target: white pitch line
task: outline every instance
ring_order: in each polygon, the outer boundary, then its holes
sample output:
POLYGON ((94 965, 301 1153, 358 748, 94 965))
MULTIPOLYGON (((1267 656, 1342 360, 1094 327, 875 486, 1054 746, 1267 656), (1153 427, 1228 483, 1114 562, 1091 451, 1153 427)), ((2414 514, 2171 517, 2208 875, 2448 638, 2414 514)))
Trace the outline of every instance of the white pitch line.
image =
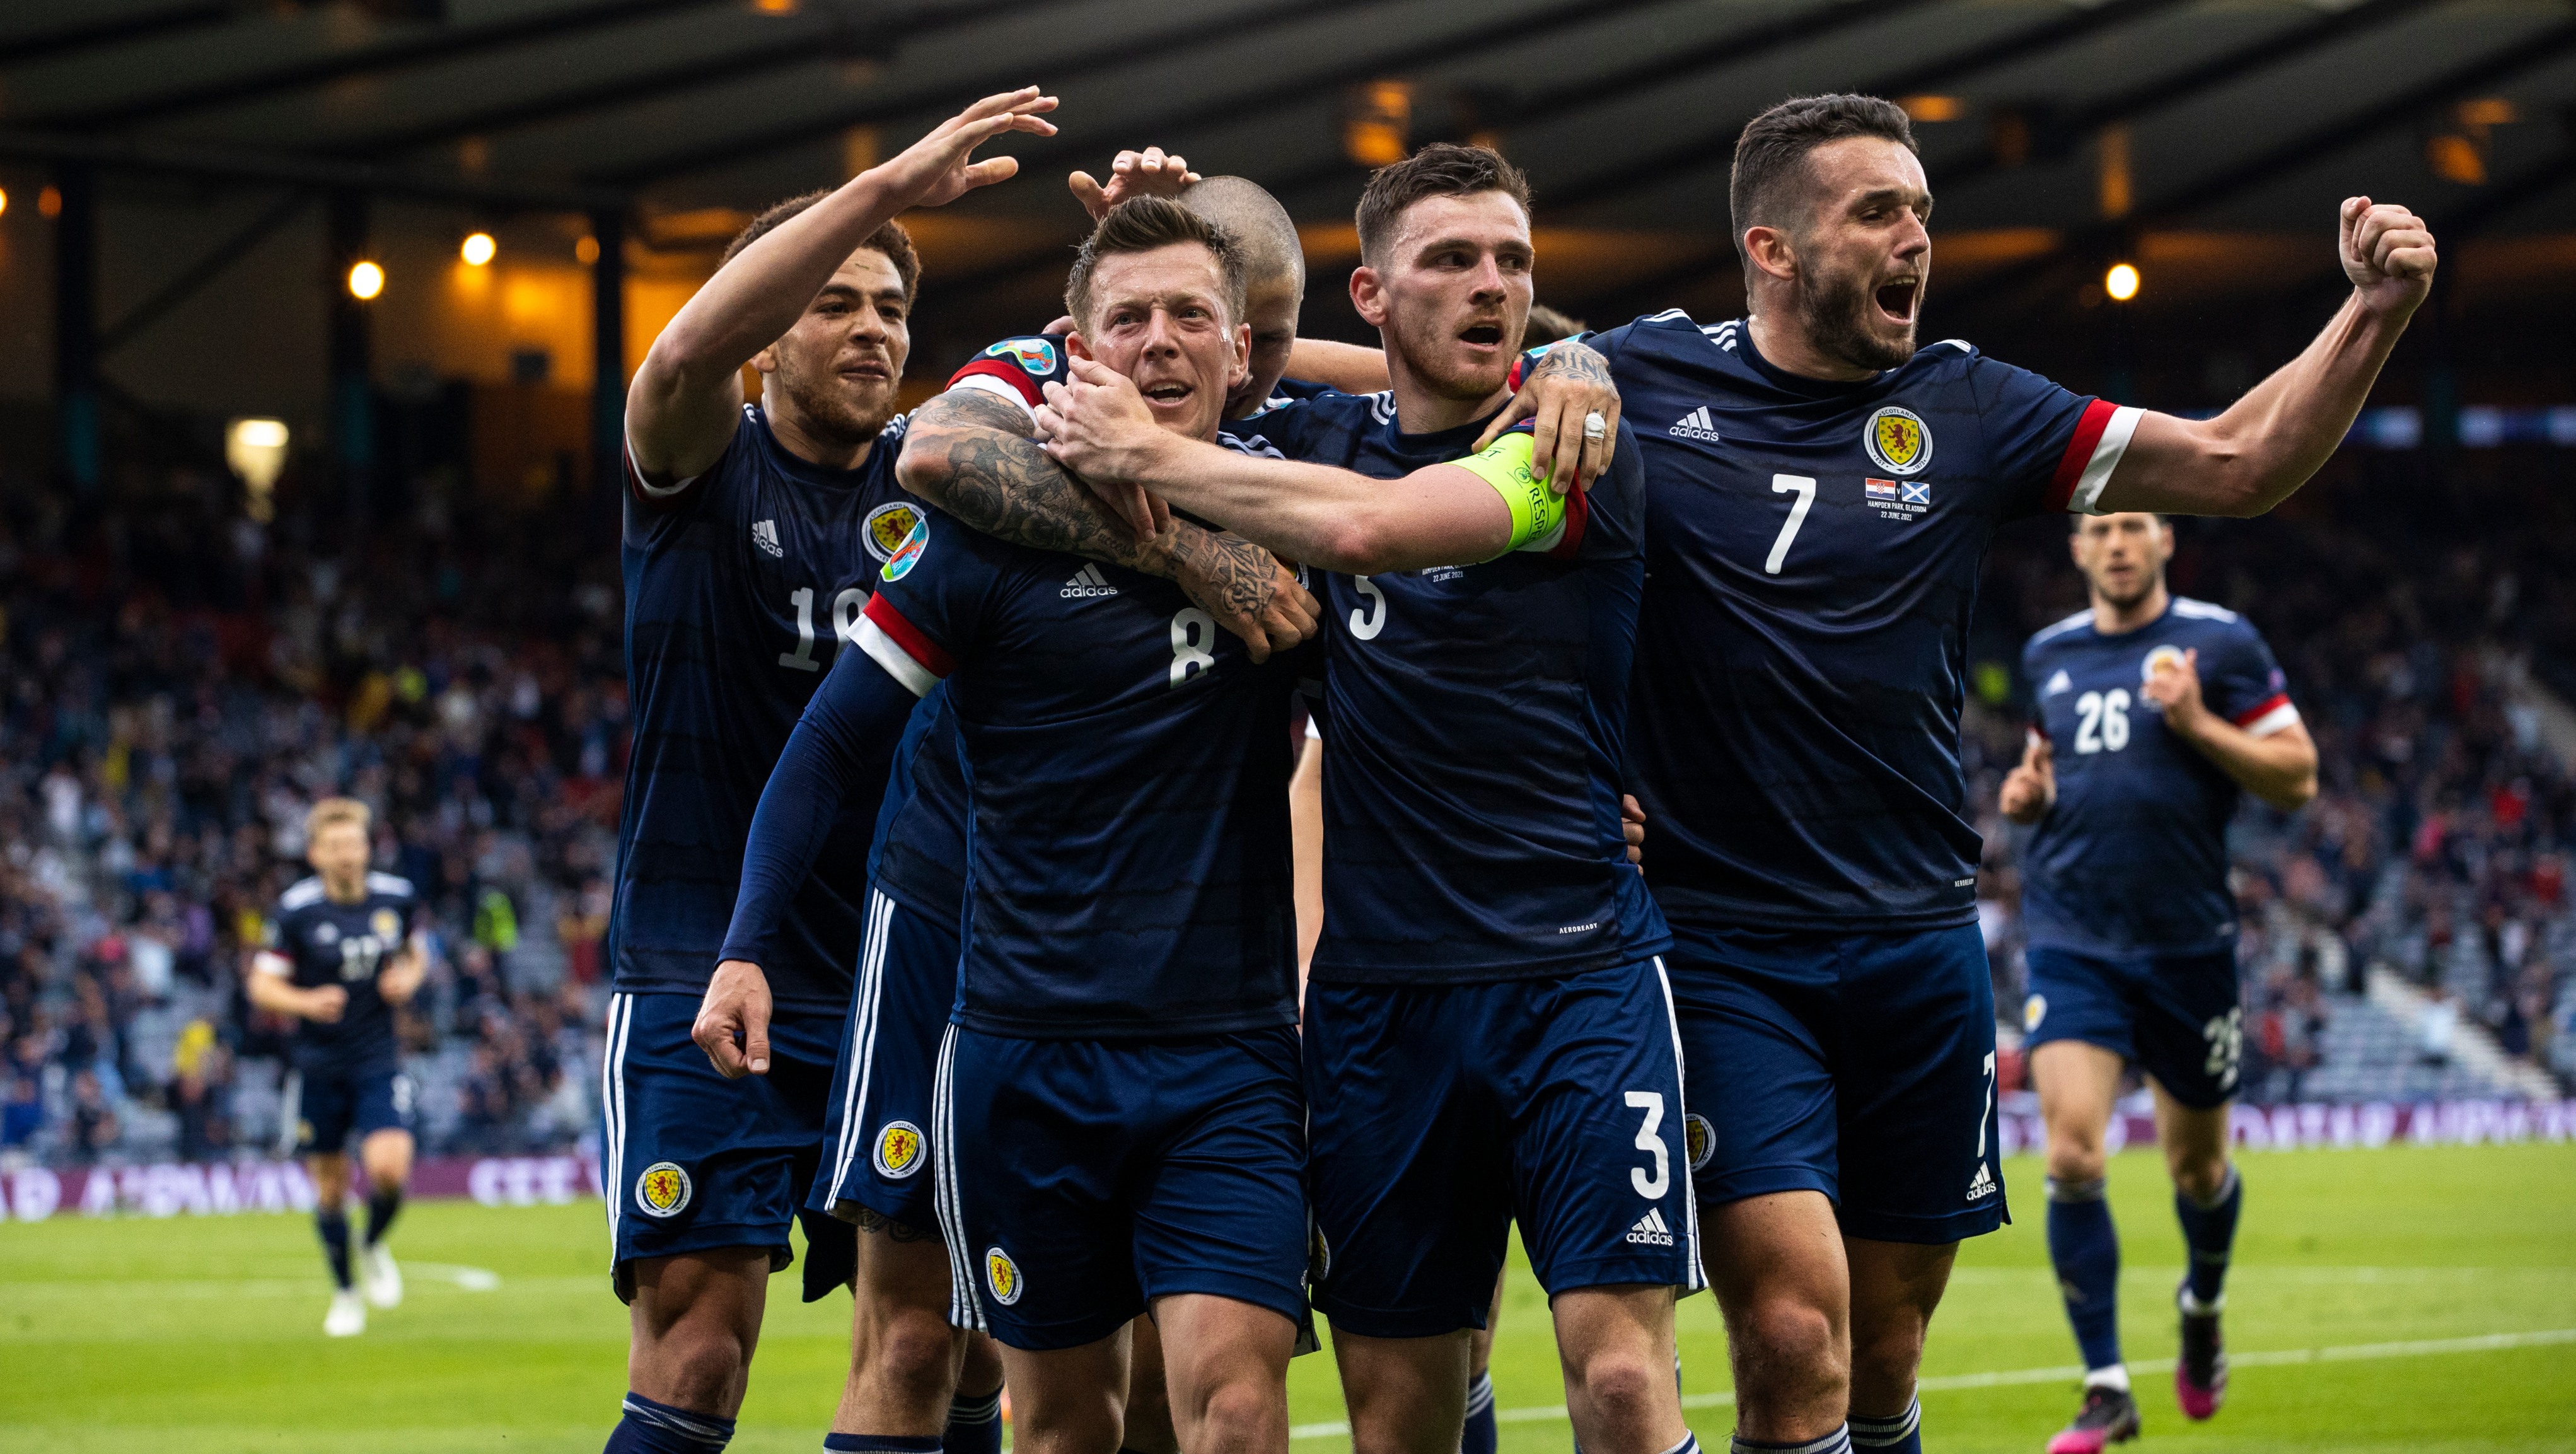
POLYGON ((430 1262, 403 1261, 399 1265, 406 1272, 449 1282, 466 1291, 479 1292, 495 1291, 501 1286, 502 1278, 494 1271, 477 1267, 430 1262))
MULTIPOLYGON (((2576 1328, 2432 1340, 2420 1340, 2288 1350, 2228 1352, 2230 1367, 2277 1366, 2502 1350, 2576 1343, 2576 1328)), ((1939 1392, 2079 1380, 2087 1370, 2071 1365, 2065 1366, 1930 1377, 1918 1381, 1920 1391, 1939 1392)), ((1564 1404, 1496 1410, 1496 1423, 1551 1422, 1568 1418, 1564 1404)), ((1290 1431, 1292 1440, 1347 1436, 1351 1431, 1346 1421, 1295 1425, 1290 1431)), ((1680 1402, 1685 1409, 1731 1407, 1735 1400, 1732 1391, 1685 1396, 1680 1402)), ((2173 1359, 2131 1361, 2132 1372, 2152 1374, 2172 1371, 2173 1359)))

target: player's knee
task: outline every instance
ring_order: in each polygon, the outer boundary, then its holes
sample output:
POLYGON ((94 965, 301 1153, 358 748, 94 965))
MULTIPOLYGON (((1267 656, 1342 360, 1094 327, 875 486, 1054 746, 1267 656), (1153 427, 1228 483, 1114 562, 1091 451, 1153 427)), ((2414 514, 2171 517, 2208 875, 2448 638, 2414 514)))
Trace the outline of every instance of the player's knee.
POLYGON ((745 1379, 750 1347, 737 1331, 717 1320, 690 1318, 662 1330, 648 1349, 638 1347, 639 1361, 651 1364, 655 1384, 667 1391, 653 1396, 683 1408, 709 1410, 730 1408, 745 1379))
POLYGON ((1275 1425, 1284 1424, 1284 1390, 1271 1389, 1256 1375, 1228 1379, 1207 1390, 1199 1412, 1200 1436, 1194 1443, 1203 1448, 1255 1448, 1268 1441, 1275 1425))
POLYGON ((2228 1170, 2228 1163, 2223 1153, 2213 1149, 2205 1153, 2185 1152, 2174 1157, 2170 1163, 2171 1177, 2178 1191, 2198 1202, 2205 1202, 2216 1196, 2224 1185, 2228 1170))
POLYGON ((2102 1179, 2106 1169, 2106 1154, 2099 1138, 2052 1138, 2047 1155, 2047 1176, 2053 1180, 2067 1184, 2086 1183, 2102 1179))
POLYGON ((1730 1335, 1737 1341, 1738 1380, 1783 1389, 1839 1384, 1848 1377, 1847 1352, 1837 1334, 1832 1318, 1823 1310, 1795 1298, 1773 1298, 1757 1303, 1730 1327, 1730 1335))
POLYGON ((1910 1319, 1891 1319, 1889 1325, 1866 1333, 1855 1328, 1852 1352, 1851 1382, 1857 1399, 1863 1391, 1911 1390, 1919 1367, 1924 1339, 1923 1326, 1910 1319))
POLYGON ((912 1314, 892 1319, 877 1342, 878 1374, 899 1398, 925 1406, 945 1403, 955 1391, 955 1334, 943 1318, 933 1314, 912 1314))
POLYGON ((1586 1361, 1578 1371, 1582 1392, 1600 1418, 1614 1428, 1646 1421, 1656 1408, 1676 1396, 1671 1362, 1656 1360, 1637 1351, 1624 1349, 1597 1354, 1586 1361))

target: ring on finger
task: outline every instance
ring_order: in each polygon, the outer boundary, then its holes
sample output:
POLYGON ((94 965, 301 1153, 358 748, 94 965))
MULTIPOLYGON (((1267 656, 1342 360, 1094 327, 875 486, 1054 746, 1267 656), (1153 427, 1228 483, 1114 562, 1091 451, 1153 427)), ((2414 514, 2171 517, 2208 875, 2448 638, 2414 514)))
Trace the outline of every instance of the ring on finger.
POLYGON ((1603 414, 1597 410, 1586 413, 1583 423, 1583 437, 1589 441, 1597 441, 1606 437, 1606 421, 1603 414))

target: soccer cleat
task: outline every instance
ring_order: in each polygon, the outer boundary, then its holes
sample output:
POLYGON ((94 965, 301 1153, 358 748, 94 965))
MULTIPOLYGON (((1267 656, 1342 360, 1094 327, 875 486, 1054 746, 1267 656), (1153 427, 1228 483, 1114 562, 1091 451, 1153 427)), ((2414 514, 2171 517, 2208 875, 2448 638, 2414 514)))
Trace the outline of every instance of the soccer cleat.
POLYGON ((2181 1354, 2174 1371, 2177 1402, 2188 1417, 2196 1421, 2211 1418, 2223 1404, 2229 1372, 2221 1333, 2221 1310, 2216 1307, 2196 1312, 2185 1306, 2180 1308, 2181 1354))
POLYGON ((356 1290, 343 1289, 334 1293, 323 1327, 326 1336, 337 1338, 355 1336, 364 1333, 367 1320, 365 1306, 356 1290))
POLYGON ((2140 1434, 2140 1416, 2132 1395, 2126 1390, 2097 1385, 2086 1388, 2084 1402, 2073 1423, 2050 1439, 2045 1454, 2100 1454, 2109 1444, 2128 1441, 2140 1434))
POLYGON ((403 1280, 398 1267, 382 1243, 365 1249, 361 1255, 360 1278, 366 1302, 380 1309, 390 1309, 400 1305, 404 1294, 403 1280))

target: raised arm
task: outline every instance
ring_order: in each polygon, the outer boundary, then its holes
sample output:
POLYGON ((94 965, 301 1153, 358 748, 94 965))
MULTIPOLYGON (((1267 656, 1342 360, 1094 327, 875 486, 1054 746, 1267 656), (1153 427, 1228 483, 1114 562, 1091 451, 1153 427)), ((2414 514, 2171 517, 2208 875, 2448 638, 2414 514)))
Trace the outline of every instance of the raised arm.
POLYGON ((2306 350, 2214 418, 2197 422, 2151 411, 2134 415, 2134 431, 2094 502, 2077 502, 2099 512, 2140 511, 2231 516, 2260 516, 2288 497, 2324 464, 2349 430, 2400 334, 2428 292, 2438 262, 2434 240, 2422 220, 2404 208, 2356 196, 2342 204, 2339 253, 2355 291, 2306 350))
POLYGON ((1175 435, 1157 426, 1130 380, 1087 360, 1075 360, 1072 383, 1048 385, 1046 452, 1086 480, 1135 485, 1285 555, 1331 570, 1371 574, 1491 559, 1553 529, 1566 507, 1533 466, 1529 434, 1512 433, 1468 461, 1433 465, 1394 479, 1377 479, 1339 468, 1255 456, 1175 435))
POLYGON ((843 650, 810 700, 765 786, 747 835, 736 907, 691 1036, 727 1078, 767 1073, 771 1000, 763 966, 770 958, 781 921, 829 837, 850 786, 887 773, 916 694, 865 650, 843 650))
POLYGON ((1245 641, 1255 661, 1297 645, 1317 629, 1314 601, 1270 552, 1238 536, 1216 534, 1187 521, 1159 520, 1156 535, 1142 538, 1030 437, 1031 418, 1022 406, 983 390, 956 387, 932 399, 913 412, 898 465, 899 482, 976 530, 1032 548, 1070 553, 1171 579, 1225 628, 1245 641))
POLYGON ((1013 175, 1018 163, 1008 156, 969 163, 974 147, 1012 130, 1050 136, 1056 129, 1036 113, 1054 109, 1056 100, 1026 89, 982 99, 896 157, 855 177, 829 196, 746 247, 689 300, 656 339, 629 387, 626 428, 636 467, 657 484, 691 477, 712 466, 732 439, 743 400, 740 368, 790 329, 837 269, 872 231, 911 207, 936 205, 1013 175))

